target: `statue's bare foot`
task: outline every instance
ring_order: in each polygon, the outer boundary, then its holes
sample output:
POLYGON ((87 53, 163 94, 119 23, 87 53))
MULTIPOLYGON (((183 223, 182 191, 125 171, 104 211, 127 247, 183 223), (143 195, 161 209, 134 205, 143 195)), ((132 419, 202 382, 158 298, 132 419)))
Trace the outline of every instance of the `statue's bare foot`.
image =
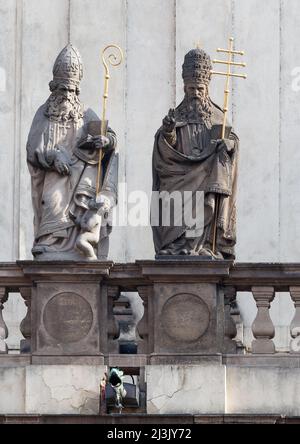
POLYGON ((89 261, 98 261, 98 257, 95 255, 93 256, 86 256, 86 260, 89 261))
POLYGON ((84 256, 85 258, 85 260, 92 261, 98 260, 93 247, 90 243, 85 240, 83 236, 87 233, 80 235, 77 240, 75 247, 76 250, 80 252, 80 254, 84 256))

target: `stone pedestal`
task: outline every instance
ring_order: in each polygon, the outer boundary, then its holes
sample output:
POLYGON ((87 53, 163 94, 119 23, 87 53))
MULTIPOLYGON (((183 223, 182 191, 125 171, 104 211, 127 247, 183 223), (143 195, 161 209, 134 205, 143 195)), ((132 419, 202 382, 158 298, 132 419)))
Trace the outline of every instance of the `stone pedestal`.
POLYGON ((29 276, 33 283, 31 307, 32 364, 72 364, 99 365, 104 364, 104 354, 107 349, 107 292, 102 290, 101 281, 108 273, 112 263, 107 262, 74 263, 70 262, 20 262, 25 275, 29 276))
POLYGON ((219 356, 224 350, 225 317, 224 312, 224 293, 218 285, 222 279, 228 275, 232 261, 205 261, 197 259, 184 260, 180 258, 171 260, 141 261, 143 274, 147 276, 153 283, 153 294, 149 296, 149 316, 152 318, 148 320, 149 330, 149 340, 153 344, 150 357, 150 364, 164 364, 197 363, 200 356, 204 359, 206 355, 208 362, 219 361, 219 356))

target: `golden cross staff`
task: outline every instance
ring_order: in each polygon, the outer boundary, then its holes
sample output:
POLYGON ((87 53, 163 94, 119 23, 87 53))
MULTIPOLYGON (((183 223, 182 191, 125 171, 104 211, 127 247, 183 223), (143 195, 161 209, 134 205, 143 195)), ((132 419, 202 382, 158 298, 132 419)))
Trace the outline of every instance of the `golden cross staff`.
MULTIPOLYGON (((223 110, 224 114, 223 121, 221 138, 224 139, 225 137, 226 124, 228 109, 230 89, 230 77, 236 77, 245 79, 248 77, 244 74, 236 74, 231 72, 231 66, 246 67, 246 64, 242 62, 234 62, 234 55, 244 55, 244 51, 234 50, 233 45, 234 40, 232 36, 229 40, 229 49, 224 49, 218 48, 217 52, 228 54, 228 60, 222 60, 214 59, 212 63, 217 63, 227 65, 227 72, 211 71, 212 74, 226 76, 225 88, 224 93, 224 103, 223 110)), ((220 204, 220 197, 218 193, 216 196, 215 209, 213 229, 213 245, 212 250, 215 255, 216 252, 217 230, 217 223, 220 204)))
MULTIPOLYGON (((102 60, 104 67, 105 71, 104 90, 102 106, 101 134, 102 136, 106 136, 108 124, 108 122, 106 119, 106 112, 107 106, 108 94, 110 75, 108 63, 113 67, 118 66, 122 63, 123 59, 123 53, 121 49, 118 45, 112 44, 105 47, 102 52, 102 60), (117 55, 112 52, 106 57, 107 50, 116 49, 117 51, 117 55)), ((101 179, 101 162, 103 157, 102 148, 99 151, 99 159, 97 176, 96 189, 96 197, 98 196, 100 189, 101 179)))

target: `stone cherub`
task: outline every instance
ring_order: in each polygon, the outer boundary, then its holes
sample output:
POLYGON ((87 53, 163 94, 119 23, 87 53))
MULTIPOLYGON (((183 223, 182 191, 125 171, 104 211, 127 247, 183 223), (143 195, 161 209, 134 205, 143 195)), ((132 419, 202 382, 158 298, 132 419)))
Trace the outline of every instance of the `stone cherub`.
POLYGON ((83 253, 86 257, 97 260, 97 257, 94 250, 94 246, 97 245, 100 239, 100 233, 102 221, 104 216, 109 212, 111 205, 110 199, 104 199, 100 197, 100 203, 93 200, 89 203, 89 208, 84 214, 78 221, 76 221, 80 229, 80 233, 77 238, 76 245, 77 249, 83 253))
POLYGON ((106 136, 99 135, 101 131, 95 132, 95 126, 100 127, 99 119, 91 109, 85 110, 79 98, 79 85, 83 75, 83 68, 80 55, 75 47, 69 44, 61 52, 56 59, 53 70, 53 80, 49 83, 51 94, 46 103, 39 108, 34 118, 30 131, 27 144, 27 160, 32 182, 32 198, 34 213, 34 233, 35 237, 32 252, 36 260, 89 260, 106 259, 108 252, 108 237, 111 231, 111 211, 117 199, 118 156, 116 152, 116 134, 108 128, 106 136), (100 148, 103 153, 101 164, 102 168, 100 194, 96 200, 96 183, 100 148))
POLYGON ((182 74, 184 82, 184 99, 177 108, 169 111, 156 135, 153 153, 153 192, 167 192, 168 197, 173 192, 179 193, 181 198, 178 214, 171 214, 170 223, 164 225, 162 214, 164 203, 156 208, 159 215, 157 224, 152 224, 155 248, 157 256, 189 255, 210 258, 231 259, 235 257, 234 249, 236 241, 236 203, 238 140, 230 125, 226 124, 225 139, 220 139, 224 113, 210 98, 208 89, 211 76, 212 64, 209 56, 201 49, 193 49, 187 53, 184 60, 182 74), (196 222, 189 224, 185 221, 184 192, 191 192, 192 214, 195 219, 196 191, 203 192, 202 229, 196 229, 196 222), (216 248, 213 252, 213 239, 216 240, 216 248))

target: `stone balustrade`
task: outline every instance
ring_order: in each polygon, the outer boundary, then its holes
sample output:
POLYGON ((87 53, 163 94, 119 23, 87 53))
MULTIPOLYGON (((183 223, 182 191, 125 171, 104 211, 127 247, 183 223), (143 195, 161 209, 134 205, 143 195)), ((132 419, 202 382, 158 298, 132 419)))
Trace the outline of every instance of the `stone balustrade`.
MULTIPOLYGON (((20 293, 27 308, 27 316, 21 321, 20 329, 24 337, 20 345, 21 355, 30 355, 33 363, 48 363, 54 356, 58 363, 70 363, 65 358, 72 357, 72 363, 80 363, 81 357, 103 364, 113 365, 118 355, 118 366, 122 360, 118 341, 119 327, 115 319, 129 312, 121 309, 120 296, 127 292, 137 292, 141 298, 144 306, 144 314, 137 327, 137 352, 131 351, 132 365, 171 363, 175 354, 177 362, 195 362, 200 356, 245 354, 260 355, 274 355, 276 351, 274 343, 275 328, 269 313, 270 305, 276 296, 276 292, 289 292, 295 307, 295 314, 290 326, 291 337, 290 355, 300 352, 300 264, 234 263, 227 261, 208 261, 190 260, 152 261, 148 260, 129 264, 115 264, 111 262, 83 263, 40 263, 31 261, 0 264, 0 354, 10 357, 6 342, 9 332, 4 321, 5 305, 11 293, 20 293), (257 314, 252 325, 253 339, 251 350, 245 350, 235 339, 237 331, 232 312, 236 310, 236 292, 251 292, 257 307, 257 314), (57 348, 48 338, 52 334, 58 343, 62 337, 63 347, 57 348), (56 320, 56 313, 60 314, 56 320)), ((129 361, 124 357, 124 366, 129 361)), ((16 359, 14 354, 10 359, 16 359)))
POLYGON ((1 287, 0 290, 0 353, 6 353, 8 352, 8 348, 6 344, 5 339, 7 339, 8 335, 8 330, 6 325, 3 319, 2 312, 2 311, 4 307, 4 303, 7 301, 8 297, 7 291, 5 287, 1 287))

